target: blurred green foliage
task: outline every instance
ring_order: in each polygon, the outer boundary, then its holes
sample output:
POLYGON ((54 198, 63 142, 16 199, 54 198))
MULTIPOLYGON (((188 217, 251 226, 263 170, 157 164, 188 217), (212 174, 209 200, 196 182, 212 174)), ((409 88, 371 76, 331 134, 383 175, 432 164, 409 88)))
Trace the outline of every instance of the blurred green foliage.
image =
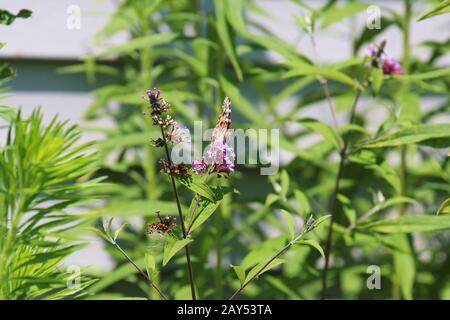
MULTIPOLYGON (((280 128, 280 148, 291 156, 276 175, 260 177, 258 166, 237 166, 237 172, 225 182, 241 191, 225 195, 217 209, 195 234, 190 246, 193 257, 194 275, 199 297, 205 299, 228 297, 252 276, 251 270, 279 252, 312 214, 316 218, 334 214, 332 257, 328 274, 327 297, 350 299, 448 299, 450 292, 448 253, 450 249, 448 207, 450 168, 448 155, 450 128, 448 124, 450 68, 440 62, 449 52, 448 42, 427 41, 419 44, 431 53, 420 59, 410 41, 411 24, 424 25, 443 7, 435 1, 437 10, 423 12, 418 1, 405 0, 402 13, 383 7, 380 29, 359 28, 351 39, 352 55, 347 60, 318 66, 316 57, 308 57, 293 44, 282 39, 262 22, 275 19, 254 0, 203 1, 199 0, 124 0, 98 36, 98 41, 105 42, 123 31, 130 37, 127 42, 86 58, 82 65, 65 68, 66 72, 85 72, 89 81, 94 82, 99 73, 117 77, 117 83, 94 90, 95 102, 86 110, 86 120, 110 119, 116 125, 109 129, 97 129, 106 135, 98 144, 101 167, 94 176, 107 176, 110 184, 102 190, 110 194, 104 205, 90 213, 91 218, 114 216, 126 221, 138 217, 138 226, 122 228, 117 240, 142 269, 147 269, 158 286, 173 299, 190 298, 184 258, 180 254, 164 258, 163 249, 146 236, 146 223, 158 221, 154 213, 159 210, 162 215, 176 215, 176 208, 167 176, 159 173, 158 161, 163 153, 151 147, 150 140, 160 134, 142 114, 147 105, 140 98, 147 88, 158 87, 171 104, 177 121, 191 127, 195 119, 213 125, 223 97, 227 94, 233 102, 233 128, 280 128), (397 28, 403 35, 403 65, 405 76, 387 76, 372 68, 366 82, 367 62, 362 57, 361 49, 371 42, 379 42, 388 28, 397 28), (338 119, 347 119, 355 100, 357 105, 352 121, 338 127, 319 119, 300 117, 300 113, 327 101, 324 89, 328 87, 338 119), (369 290, 366 285, 369 265, 379 265, 382 275, 382 290, 369 290), (381 123, 373 123, 374 112, 384 115, 381 123), (433 98, 433 107, 424 107, 428 98, 433 98), (339 155, 344 155, 341 169, 339 155)), ((243 290, 240 297, 248 299, 313 299, 321 297, 324 248, 327 240, 327 228, 313 229, 303 246, 291 246, 283 260, 275 260, 270 270, 243 290)), ((90 276, 100 279, 87 289, 88 298, 159 298, 115 247, 104 246, 116 265, 112 271, 91 271, 90 276)), ((322 31, 365 10, 366 6, 354 1, 327 1, 322 7, 309 1, 291 0, 304 14, 296 18, 299 33, 318 43, 322 31)), ((183 205, 187 207, 192 199, 189 190, 180 186, 183 205)))

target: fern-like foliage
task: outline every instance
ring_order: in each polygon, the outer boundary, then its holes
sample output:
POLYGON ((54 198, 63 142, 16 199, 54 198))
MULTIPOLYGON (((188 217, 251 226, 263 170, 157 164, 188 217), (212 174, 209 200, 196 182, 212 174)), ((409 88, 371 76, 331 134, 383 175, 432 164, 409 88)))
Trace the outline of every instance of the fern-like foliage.
POLYGON ((83 178, 93 173, 95 169, 96 155, 90 151, 91 144, 75 144, 81 135, 76 127, 60 121, 55 117, 47 127, 43 124, 41 112, 36 109, 28 119, 24 119, 19 112, 9 127, 6 144, 0 150, 0 299, 58 299, 80 295, 84 289, 94 281, 83 278, 80 285, 71 285, 71 274, 62 269, 61 261, 81 246, 79 242, 73 241, 73 230, 84 222, 77 214, 68 214, 67 209, 75 207, 88 200, 92 189, 98 186, 98 179, 82 183, 83 178))

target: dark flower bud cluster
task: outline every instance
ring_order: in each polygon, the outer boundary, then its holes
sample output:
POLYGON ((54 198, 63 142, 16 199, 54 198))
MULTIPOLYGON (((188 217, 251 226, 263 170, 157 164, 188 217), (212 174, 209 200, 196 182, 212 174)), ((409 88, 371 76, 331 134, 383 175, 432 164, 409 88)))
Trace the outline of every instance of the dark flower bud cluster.
POLYGON ((155 139, 151 139, 151 144, 155 147, 163 147, 165 144, 164 140, 162 138, 159 138, 155 139))
MULTIPOLYGON (((145 101, 148 101, 150 106, 150 112, 146 114, 151 117, 153 124, 161 127, 161 137, 151 140, 152 145, 156 147, 165 147, 168 155, 169 153, 168 146, 168 142, 177 143, 190 142, 190 134, 188 129, 177 125, 175 121, 168 112, 170 111, 170 105, 166 100, 161 97, 161 93, 158 89, 146 90, 147 97, 145 101)), ((169 155, 167 159, 161 159, 160 162, 161 168, 163 172, 176 176, 188 176, 191 172, 191 167, 184 164, 173 164, 169 155)))
POLYGON ((168 161, 164 159, 161 159, 160 162, 161 168, 163 172, 174 175, 175 176, 189 176, 191 173, 191 167, 184 164, 174 164, 170 165, 168 161))
POLYGON ((160 96, 162 95, 158 89, 146 90, 147 97, 150 104, 150 111, 149 115, 151 116, 154 125, 158 125, 164 128, 177 124, 170 115, 162 115, 166 113, 170 110, 170 104, 160 96))

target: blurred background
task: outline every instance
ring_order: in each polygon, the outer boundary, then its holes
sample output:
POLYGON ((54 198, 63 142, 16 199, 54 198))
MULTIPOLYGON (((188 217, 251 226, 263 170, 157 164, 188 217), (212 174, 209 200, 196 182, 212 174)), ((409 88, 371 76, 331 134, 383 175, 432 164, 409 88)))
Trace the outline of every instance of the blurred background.
MULTIPOLYGON (((233 30, 231 36, 236 37, 238 61, 244 80, 240 82, 238 68, 231 59, 221 56, 211 62, 227 76, 218 84, 220 75, 199 64, 204 50, 221 42, 209 34, 207 21, 213 16, 215 8, 212 1, 168 1, 168 8, 160 1, 147 1, 145 7, 149 10, 153 21, 144 31, 137 26, 139 17, 128 8, 119 6, 126 1, 90 0, 42 0, 38 1, 16 0, 4 4, 9 11, 16 12, 24 8, 34 11, 31 19, 19 20, 11 27, 0 26, 2 41, 8 43, 0 52, 0 60, 10 63, 17 72, 17 77, 8 83, 10 96, 3 100, 3 104, 22 108, 27 115, 38 105, 42 108, 46 121, 57 115, 81 126, 86 131, 82 141, 111 139, 134 132, 145 131, 145 125, 139 120, 142 104, 138 101, 146 88, 157 87, 167 91, 167 99, 184 110, 175 110, 186 123, 198 117, 215 119, 215 114, 224 93, 235 92, 226 84, 239 82, 240 94, 246 98, 246 108, 240 100, 235 100, 237 125, 246 125, 251 113, 247 106, 264 111, 263 116, 273 119, 278 115, 294 114, 304 117, 313 117, 331 124, 332 120, 318 84, 298 84, 286 92, 287 83, 278 80, 275 65, 284 58, 283 51, 257 48, 266 44, 240 39, 233 30), (177 31, 183 39, 161 40, 161 46, 150 44, 148 60, 125 50, 103 54, 110 48, 125 48, 131 40, 141 36, 143 31, 149 34, 166 34, 177 31), (68 26, 79 11, 79 27, 68 26), (166 44, 172 44, 178 51, 168 53, 166 44), (208 40, 195 42, 198 33, 208 40), (195 83, 203 75, 208 81, 195 83), (199 60, 190 61, 189 54, 199 60), (196 88, 188 91, 190 83, 196 88), (269 95, 276 98, 267 101, 269 95), (192 79, 185 73, 192 73, 192 79)), ((396 14, 401 15, 404 7, 402 0, 356 1, 366 5, 379 5, 382 18, 382 29, 355 45, 355 41, 362 38, 368 14, 365 10, 359 10, 347 18, 334 22, 329 28, 317 28, 315 35, 317 58, 310 38, 300 26, 298 19, 309 11, 295 1, 281 0, 258 0, 244 10, 249 32, 271 37, 289 47, 286 52, 298 52, 319 64, 333 64, 362 54, 364 48, 369 42, 387 39, 386 52, 401 61, 403 53, 403 32, 393 21, 396 14)), ((156 170, 142 169, 137 161, 148 162, 149 151, 135 151, 139 161, 131 160, 130 153, 114 150, 116 140, 110 140, 110 144, 104 147, 105 159, 120 159, 124 167, 105 166, 103 172, 128 185, 137 183, 144 189, 129 197, 154 199, 163 197, 164 189, 152 194, 154 185, 147 185, 143 178, 154 175, 156 170), (126 170, 138 173, 140 177, 123 177, 126 170)), ((425 66, 436 48, 429 43, 447 43, 450 36, 449 19, 446 14, 422 23, 412 23, 410 33, 410 42, 414 58, 425 66)), ((94 238, 89 246, 71 256, 67 263, 103 270, 112 270, 119 256, 105 252, 103 241, 94 238)), ((247 200, 261 201, 271 190, 271 181, 265 178, 263 183, 255 170, 242 168, 245 179, 238 175, 236 181, 247 200)), ((368 128, 376 129, 389 115, 389 108, 373 110, 368 102, 366 124, 368 128)), ((423 112, 438 107, 447 100, 438 94, 422 96, 423 112)), ((338 111, 346 111, 345 104, 349 101, 340 88, 332 85, 338 111)), ((282 150, 282 164, 295 167, 296 151, 282 150)), ((434 68, 448 66, 450 62, 449 54, 440 54, 432 63, 434 68)), ((307 5, 318 8, 328 4, 339 6, 339 1, 304 1, 307 5)), ((429 120, 433 122, 449 122, 450 114, 443 112, 429 120)), ((294 136, 298 128, 294 125, 283 126, 275 121, 273 127, 280 127, 294 136)), ((306 137, 296 145, 309 146, 317 142, 317 138, 306 137)), ((430 6, 424 1, 414 5, 415 12, 422 12, 430 6)), ((133 135, 134 146, 148 141, 147 137, 133 135)), ((130 218, 136 230, 143 224, 141 218, 130 218)), ((338 112, 339 124, 348 120, 345 112, 338 112)), ((132 243, 137 240, 130 236, 123 241, 132 243)), ((399 157, 392 156, 394 166, 399 157)), ((417 62, 418 70, 423 65, 417 62)))

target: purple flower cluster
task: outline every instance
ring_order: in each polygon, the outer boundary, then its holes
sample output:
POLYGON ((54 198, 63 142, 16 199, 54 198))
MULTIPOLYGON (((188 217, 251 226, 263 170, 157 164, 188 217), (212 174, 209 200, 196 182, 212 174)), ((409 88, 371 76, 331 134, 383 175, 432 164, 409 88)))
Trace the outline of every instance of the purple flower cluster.
MULTIPOLYGON (((388 75, 400 75, 404 74, 404 71, 400 63, 391 57, 385 54, 386 53, 381 53, 380 58, 379 57, 381 67, 383 71, 383 74, 388 75)), ((378 51, 378 47, 374 44, 370 44, 364 51, 365 55, 370 57, 374 59, 377 59, 378 51)))
POLYGON ((212 170, 219 174, 229 174, 234 171, 234 166, 235 154, 233 149, 225 143, 211 145, 210 149, 206 152, 206 156, 201 160, 194 160, 192 163, 192 168, 196 174, 202 174, 206 173, 210 170, 212 170))

